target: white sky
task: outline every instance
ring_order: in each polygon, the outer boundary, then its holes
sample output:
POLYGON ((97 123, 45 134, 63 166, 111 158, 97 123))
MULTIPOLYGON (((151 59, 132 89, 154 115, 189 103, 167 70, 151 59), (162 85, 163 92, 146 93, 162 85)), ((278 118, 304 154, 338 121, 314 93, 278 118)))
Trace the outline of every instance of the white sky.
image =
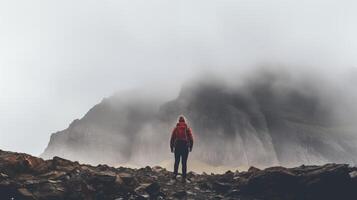
POLYGON ((205 70, 224 73, 266 62, 298 66, 317 66, 332 72, 340 67, 355 67, 357 63, 357 1, 339 0, 298 0, 294 1, 282 0, 141 0, 94 1, 90 0, 60 0, 56 1, 44 0, 0 0, 0 149, 27 152, 37 155, 41 153, 47 144, 51 133, 65 129, 73 119, 82 117, 90 108, 104 97, 109 96, 115 92, 140 87, 168 91, 171 96, 177 93, 182 82, 205 70))

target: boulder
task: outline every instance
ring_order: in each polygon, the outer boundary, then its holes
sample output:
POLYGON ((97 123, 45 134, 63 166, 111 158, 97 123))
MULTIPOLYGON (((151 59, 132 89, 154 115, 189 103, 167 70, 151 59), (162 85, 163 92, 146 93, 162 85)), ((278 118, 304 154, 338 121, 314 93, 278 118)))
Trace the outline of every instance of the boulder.
POLYGON ((300 189, 298 183, 298 179, 296 175, 285 168, 269 168, 265 170, 254 170, 255 173, 251 175, 245 184, 241 186, 241 192, 244 194, 263 196, 268 199, 271 198, 280 197, 288 199, 290 194, 296 194, 300 189))
POLYGON ((146 187, 145 190, 150 196, 158 196, 160 192, 160 185, 156 182, 155 182, 151 184, 146 187))
POLYGON ((173 194, 172 196, 178 199, 182 199, 186 197, 187 196, 187 192, 184 190, 179 191, 174 193, 173 194))
POLYGON ((260 171, 261 170, 255 167, 251 166, 248 170, 248 172, 253 173, 255 173, 260 171))
POLYGON ((215 181, 212 184, 212 189, 219 193, 225 193, 229 191, 232 187, 229 183, 226 183, 215 181))

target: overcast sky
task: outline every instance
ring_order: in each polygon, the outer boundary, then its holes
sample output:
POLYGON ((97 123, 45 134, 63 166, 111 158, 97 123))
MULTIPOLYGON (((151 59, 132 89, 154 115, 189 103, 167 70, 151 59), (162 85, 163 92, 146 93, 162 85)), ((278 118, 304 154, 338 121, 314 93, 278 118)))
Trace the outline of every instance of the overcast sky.
POLYGON ((320 1, 306 0, 289 1, 285 0, 157 0, 118 0, 107 1, 77 0, 40 1, 34 0, 0 0, 0 149, 25 152, 37 155, 44 151, 51 133, 65 129, 73 119, 80 118, 95 104, 117 91, 123 91, 135 88, 159 88, 172 97, 177 93, 180 86, 186 79, 190 79, 203 71, 209 70, 214 72, 225 73, 265 63, 271 63, 286 66, 304 66, 319 67, 332 72, 342 67, 355 67, 357 63, 357 3, 353 0, 320 1))

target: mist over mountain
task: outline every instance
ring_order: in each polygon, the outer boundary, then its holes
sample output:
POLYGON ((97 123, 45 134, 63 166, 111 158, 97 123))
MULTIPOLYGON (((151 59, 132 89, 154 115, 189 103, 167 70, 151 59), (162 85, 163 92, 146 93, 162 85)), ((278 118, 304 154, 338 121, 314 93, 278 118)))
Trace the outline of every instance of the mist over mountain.
POLYGON ((356 109, 353 103, 357 99, 353 89, 356 83, 354 79, 345 79, 339 82, 332 78, 323 74, 295 73, 287 71, 265 70, 259 69, 247 75, 238 74, 232 78, 226 79, 217 75, 206 74, 184 84, 177 97, 173 100, 160 98, 160 94, 135 92, 127 93, 118 93, 104 100, 92 108, 83 118, 74 120, 67 129, 52 134, 50 141, 42 157, 47 158, 58 156, 87 163, 95 164, 99 163, 116 164, 128 163, 141 166, 157 164, 172 157, 169 151, 169 137, 179 115, 183 114, 188 120, 188 124, 192 127, 195 139, 195 145, 189 157, 213 165, 244 166, 254 165, 259 166, 283 165, 288 166, 303 164, 319 164, 328 162, 347 163, 355 164, 357 160, 357 139, 355 126, 356 109))

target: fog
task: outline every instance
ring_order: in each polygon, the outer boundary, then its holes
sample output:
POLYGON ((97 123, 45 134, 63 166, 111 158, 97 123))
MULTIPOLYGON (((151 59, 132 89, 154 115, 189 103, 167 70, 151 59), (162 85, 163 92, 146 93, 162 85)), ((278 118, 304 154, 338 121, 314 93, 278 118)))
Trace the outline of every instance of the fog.
POLYGON ((145 92, 138 90, 130 92, 120 92, 104 100, 95 106, 81 119, 76 120, 66 129, 52 135, 50 142, 42 157, 47 158, 57 156, 92 164, 106 163, 112 165, 125 165, 138 166, 155 165, 170 162, 171 157, 169 149, 170 133, 177 121, 177 117, 183 113, 193 130, 195 139, 194 151, 190 156, 192 161, 211 166, 227 166, 245 168, 251 165, 265 167, 276 165, 293 166, 304 164, 321 164, 330 162, 356 164, 357 160, 357 140, 355 119, 357 118, 355 83, 356 74, 337 74, 331 77, 306 68, 297 70, 271 67, 265 66, 246 72, 235 73, 234 77, 218 75, 207 72, 185 83, 174 99, 163 99, 160 91, 145 92))
MULTIPOLYGON (((35 1, 0 1, 0 8, 0 139, 0 149, 21 151, 39 155, 47 145, 51 133, 65 129, 73 119, 80 118, 94 105, 117 91, 121 92, 139 88, 157 95, 158 99, 166 100, 175 98, 182 85, 193 79, 204 79, 205 74, 215 74, 231 83, 236 81, 235 74, 249 73, 257 67, 272 68, 278 74, 287 71, 292 72, 292 81, 301 72, 302 76, 312 76, 311 80, 327 79, 331 84, 325 87, 318 87, 308 93, 321 93, 328 105, 338 105, 333 114, 346 121, 346 111, 354 110, 352 98, 335 98, 348 93, 355 97, 353 89, 343 89, 355 82, 357 51, 356 3, 352 1, 257 1, 209 1, 138 1, 134 0, 120 1, 35 1), (340 105, 352 105, 340 109, 340 105), (330 93, 332 88, 339 93, 330 93), (343 100, 343 104, 336 100, 343 100)), ((322 82, 316 81, 311 84, 315 86, 322 82)), ((240 80, 246 76, 239 76, 240 80)))

